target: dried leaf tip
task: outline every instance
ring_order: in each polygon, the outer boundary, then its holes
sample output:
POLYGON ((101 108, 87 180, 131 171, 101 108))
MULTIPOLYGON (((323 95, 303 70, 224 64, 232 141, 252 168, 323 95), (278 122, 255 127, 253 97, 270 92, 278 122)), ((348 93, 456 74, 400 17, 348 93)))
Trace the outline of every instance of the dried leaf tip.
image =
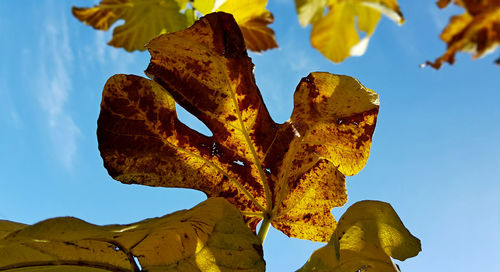
MULTIPOLYGON (((447 49, 445 53, 434 61, 427 61, 426 65, 432 66, 433 68, 438 69, 446 62, 453 66, 455 59, 455 55, 459 52, 467 52, 472 53, 473 59, 479 58, 495 50, 500 43, 500 6, 500 1, 496 0, 488 1, 463 0, 459 1, 452 1, 457 5, 465 8, 465 13, 451 17, 450 21, 439 37, 447 44, 447 49)), ((446 7, 452 0, 441 0, 437 3, 440 8, 446 7)))

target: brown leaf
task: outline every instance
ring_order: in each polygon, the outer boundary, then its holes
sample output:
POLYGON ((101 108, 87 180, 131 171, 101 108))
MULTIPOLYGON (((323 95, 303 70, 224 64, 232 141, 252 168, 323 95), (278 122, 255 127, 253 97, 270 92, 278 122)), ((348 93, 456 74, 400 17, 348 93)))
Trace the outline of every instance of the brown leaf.
POLYGON ((240 27, 245 40, 246 45, 248 49, 255 52, 259 52, 270 49, 277 48, 278 46, 275 36, 274 31, 266 25, 273 23, 274 19, 273 16, 270 12, 266 12, 259 16, 250 19, 241 24, 240 27))
MULTIPOLYGON (((500 0, 455 0, 452 2, 466 9, 464 14, 451 17, 450 22, 440 35, 440 38, 447 43, 447 51, 433 62, 427 61, 426 64, 431 66, 436 69, 440 68, 445 61, 452 65, 455 61, 455 54, 460 51, 473 53, 473 59, 479 58, 496 49, 500 41, 500 0)), ((441 0, 436 3, 441 8, 446 7, 452 0, 441 0)))
POLYGON ((191 188, 203 191, 209 196, 223 196, 240 209, 253 230, 262 218, 270 217, 273 225, 289 236, 317 241, 327 241, 331 235, 335 221, 329 210, 343 205, 347 199, 344 176, 356 174, 364 165, 367 160, 378 109, 378 98, 376 93, 364 87, 353 78, 325 73, 312 73, 300 82, 295 94, 295 108, 289 121, 278 125, 271 118, 264 104, 253 75, 253 64, 247 54, 242 34, 231 15, 223 13, 215 13, 206 16, 187 29, 155 38, 147 45, 152 57, 146 73, 153 81, 133 75, 116 75, 109 79, 104 89, 97 131, 100 151, 109 174, 114 178, 123 182, 154 186, 191 188), (214 136, 205 136, 187 127, 177 119, 174 100, 206 124, 214 136))

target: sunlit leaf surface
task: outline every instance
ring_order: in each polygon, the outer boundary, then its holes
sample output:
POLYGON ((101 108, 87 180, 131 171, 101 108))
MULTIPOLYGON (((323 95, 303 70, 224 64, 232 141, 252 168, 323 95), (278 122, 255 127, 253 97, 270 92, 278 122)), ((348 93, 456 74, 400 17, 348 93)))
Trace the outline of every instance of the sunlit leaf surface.
POLYGON ((265 8, 267 4, 267 0, 227 0, 215 11, 220 11, 233 14, 236 21, 240 27, 248 49, 253 51, 258 52, 278 47, 274 33, 274 31, 267 26, 274 21, 273 15, 265 8))
POLYGON ((245 224, 238 210, 224 199, 212 198, 189 210, 184 210, 158 218, 147 219, 133 224, 97 226, 72 217, 63 217, 46 220, 31 226, 0 220, 0 230, 11 229, 9 233, 0 238, 0 271, 139 271, 139 267, 146 271, 264 271, 265 267, 260 242, 245 224))
POLYGON ((402 261, 408 258, 416 256, 421 250, 420 240, 415 237, 407 230, 394 210, 388 203, 376 201, 360 201, 350 207, 341 218, 335 231, 327 245, 315 251, 304 267, 298 271, 303 272, 313 271, 322 272, 348 272, 359 271, 382 272, 399 272, 398 268, 392 261, 391 257, 402 261))
POLYGON ((451 17, 449 24, 443 31, 440 36, 443 41, 447 43, 447 51, 433 62, 428 61, 426 64, 439 69, 445 61, 452 65, 455 61, 455 56, 457 52, 468 52, 472 53, 474 59, 479 58, 490 52, 494 51, 500 43, 500 0, 484 0, 480 1, 474 0, 439 0, 437 4, 441 9, 447 6, 452 2, 466 10, 464 14, 451 17))
POLYGON ((102 0, 99 4, 91 8, 83 8, 73 7, 73 15, 81 21, 99 30, 108 30, 117 20, 125 20, 123 24, 115 28, 113 32, 113 37, 109 44, 115 47, 121 47, 128 51, 138 50, 142 51, 146 49, 144 46, 148 41, 162 33, 167 33, 176 31, 187 27, 187 20, 185 15, 180 13, 181 6, 185 7, 187 1, 182 0, 102 0))
POLYGON ((224 13, 213 13, 201 19, 188 29, 156 38, 147 45, 152 57, 146 73, 152 80, 132 75, 116 75, 110 78, 104 88, 97 134, 102 158, 110 176, 124 183, 169 187, 191 188, 203 191, 209 196, 223 196, 240 209, 253 231, 260 219, 269 218, 274 227, 293 237, 327 242, 336 223, 330 211, 334 207, 342 206, 347 200, 344 175, 355 175, 364 165, 368 157, 378 111, 378 95, 350 77, 325 73, 312 73, 300 81, 295 93, 295 107, 289 121, 278 125, 270 117, 255 82, 252 63, 247 53, 241 31, 231 15, 224 13), (201 120, 212 132, 214 136, 206 136, 191 129, 177 119, 174 100, 201 120))
POLYGON ((323 54, 327 58, 336 63, 344 61, 348 56, 361 56, 366 50, 370 38, 374 31, 382 14, 384 14, 399 24, 404 22, 402 14, 396 0, 295 0, 296 8, 300 23, 304 26, 312 23, 311 44, 323 54), (359 35, 363 32, 363 36, 359 35))
POLYGON ((244 37, 247 48, 252 51, 259 52, 278 47, 274 33, 274 31, 266 25, 273 23, 274 17, 266 8, 267 0, 209 0, 195 0, 192 5, 203 14, 207 14, 213 12, 222 12, 231 13, 234 17, 240 28, 244 37))
MULTIPOLYGON (((117 21, 121 19, 125 21, 123 25, 116 27, 113 32, 113 37, 109 44, 116 47, 121 47, 128 51, 145 50, 144 45, 152 39, 163 33, 168 33, 183 29, 191 24, 192 10, 182 12, 187 6, 188 0, 102 0, 99 4, 91 8, 83 8, 73 7, 73 15, 83 22, 99 30, 107 30, 117 21)), ((273 30, 268 27, 274 20, 272 14, 265 8, 268 0, 197 0, 193 2, 193 7, 202 14, 206 14, 217 11, 221 11, 233 14, 243 33, 248 49, 257 52, 278 47, 273 30)))
POLYGON ((304 27, 315 22, 323 17, 324 11, 327 4, 329 0, 295 0, 296 9, 300 24, 304 27))

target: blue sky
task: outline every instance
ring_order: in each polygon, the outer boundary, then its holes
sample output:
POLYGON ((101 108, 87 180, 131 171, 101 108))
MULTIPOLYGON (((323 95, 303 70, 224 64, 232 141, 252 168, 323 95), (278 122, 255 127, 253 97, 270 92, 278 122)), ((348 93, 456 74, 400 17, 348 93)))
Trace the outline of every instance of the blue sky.
MULTIPOLYGON (((500 68, 492 64, 500 51, 473 62, 470 55, 458 54, 455 66, 444 65, 438 72, 430 68, 419 69, 419 64, 438 56, 445 51, 445 44, 437 38, 451 15, 463 12, 457 8, 438 9, 432 1, 399 0, 406 22, 401 28, 386 18, 381 21, 365 55, 337 64, 330 63, 309 45, 309 28, 300 28, 292 0, 270 0, 268 7, 275 15, 273 26, 281 49, 251 55, 256 66, 256 79, 272 117, 279 122, 287 120, 292 110, 292 96, 299 79, 314 71, 325 71, 357 77, 362 84, 380 93, 381 107, 370 158, 366 167, 356 176, 348 178, 349 205, 366 198, 390 202, 411 232, 422 240, 422 253, 400 265, 403 271, 500 271, 498 244, 500 240, 500 127, 497 123, 500 118, 500 68)), ((74 19, 71 14, 71 6, 91 6, 97 1, 24 1, 0 0, 0 53, 0 218, 31 224, 50 217, 72 215, 96 224, 127 223, 191 207, 204 200, 204 194, 190 190, 124 185, 111 179, 102 165, 95 135, 101 92, 105 82, 111 75, 121 73, 142 75, 149 61, 149 54, 145 52, 132 54, 106 45, 112 33, 98 32, 74 19)), ((292 271, 304 264, 314 249, 323 244, 288 238, 272 228, 263 248, 269 271, 292 271)), ((186 114, 181 114, 181 119, 202 131, 201 126, 186 114)), ((345 211, 344 207, 332 210, 337 218, 345 211)))

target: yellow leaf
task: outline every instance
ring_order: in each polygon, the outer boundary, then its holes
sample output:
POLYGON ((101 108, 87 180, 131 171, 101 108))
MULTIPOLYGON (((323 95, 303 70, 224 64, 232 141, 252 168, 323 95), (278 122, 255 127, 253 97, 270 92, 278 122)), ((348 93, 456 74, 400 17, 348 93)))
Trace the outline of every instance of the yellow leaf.
POLYGON ((193 7, 198 11, 203 14, 207 14, 215 11, 215 9, 222 3, 226 1, 224 0, 194 0, 193 3, 193 7))
POLYGON ((391 257, 402 261, 408 258, 416 256, 421 250, 420 240, 415 237, 407 230, 394 210, 388 203, 376 201, 360 201, 351 206, 341 218, 336 229, 329 242, 326 246, 315 251, 305 265, 299 270, 300 272, 315 271, 343 272, 362 271, 385 272, 400 272, 392 261, 391 257))
MULTIPOLYGON (((404 23, 403 15, 397 2, 397 0, 346 0, 351 1, 360 5, 365 6, 371 7, 377 10, 392 20, 400 25, 400 24, 404 23)), ((362 31, 366 30, 361 29, 362 31)), ((341 1, 347 1, 343 0, 341 1)))
POLYGON ((267 4, 267 0, 227 0, 214 11, 219 11, 233 14, 233 15, 241 30, 244 37, 247 48, 252 51, 259 52, 278 47, 274 33, 275 32, 266 25, 273 23, 274 19, 271 13, 265 8, 267 4))
POLYGON ((295 0, 296 9, 300 24, 304 27, 309 24, 314 23, 323 17, 324 10, 328 0, 295 0))
POLYGON ((16 230, 24 228, 27 225, 19 223, 5 220, 0 220, 0 239, 1 239, 6 236, 12 232, 16 231, 16 230))
POLYGON ((186 0, 102 0, 99 4, 91 8, 84 8, 72 7, 73 15, 81 21, 99 30, 106 30, 118 20, 123 19, 125 23, 115 28, 113 32, 113 39, 107 44, 117 47, 121 47, 128 51, 138 50, 142 51, 146 49, 144 46, 148 41, 162 33, 167 33, 176 31, 187 27, 186 15, 180 13, 180 9, 186 6, 186 0))
POLYGON ((241 210, 253 231, 263 217, 289 236, 317 241, 327 241, 332 234, 335 221, 330 211, 334 207, 341 206, 346 202, 345 175, 353 175, 363 167, 367 159, 378 112, 378 97, 374 92, 366 88, 353 78, 325 73, 312 73, 300 82, 295 95, 295 107, 291 119, 283 124, 277 124, 271 118, 262 100, 253 75, 253 65, 247 53, 241 31, 231 15, 219 12, 205 16, 188 29, 153 39, 148 45, 152 58, 146 73, 152 80, 132 75, 116 75, 109 79, 104 88, 97 134, 102 158, 110 176, 122 182, 154 186, 191 188, 203 191, 209 196, 223 196, 241 210), (174 100, 200 120, 214 133, 210 138, 187 127, 177 119, 174 100))
POLYGON ((329 0, 327 4, 326 1, 312 0, 301 0, 296 2, 297 11, 301 24, 305 25, 309 23, 313 24, 311 35, 311 44, 322 53, 326 57, 334 62, 341 62, 350 56, 360 56, 364 53, 368 45, 370 36, 372 35, 380 19, 382 14, 384 14, 399 24, 405 22, 396 0, 329 0), (359 32, 364 32, 364 37, 360 38, 359 32), (327 14, 323 16, 325 9, 329 10, 327 14))
MULTIPOLYGON (((426 64, 431 66, 436 69, 440 68, 445 61, 452 65, 455 61, 455 56, 457 52, 468 52, 472 53, 474 59, 479 58, 490 52, 494 51, 500 43, 500 0, 473 1, 471 0, 454 1, 454 3, 466 9, 464 14, 451 17, 449 24, 443 31, 440 36, 443 41, 447 43, 447 51, 433 62, 427 61, 426 64)), ((446 7, 450 2, 450 0, 444 1, 442 0, 437 3, 440 8, 446 7)))
POLYGON ((204 0, 195 0, 193 4, 194 7, 203 14, 208 14, 212 12, 222 12, 231 13, 234 17, 240 28, 244 37, 247 48, 252 51, 259 52, 278 47, 274 33, 267 25, 272 23, 274 19, 271 13, 265 8, 267 4, 267 0, 212 0, 208 1, 204 0))
POLYGON ((189 0, 175 0, 178 4, 181 10, 185 9, 187 7, 187 3, 191 1, 189 0))
MULTIPOLYGON (((241 214, 228 202, 220 198, 212 198, 189 210, 184 210, 158 218, 149 219, 128 225, 118 225, 96 226, 75 218, 69 217, 56 218, 43 221, 34 225, 21 228, 0 239, 0 270, 25 271, 95 271, 139 271, 134 259, 137 258, 143 270, 156 271, 265 271, 265 265, 259 240, 244 224, 241 214)), ((0 230, 13 222, 0 221, 0 230)))

